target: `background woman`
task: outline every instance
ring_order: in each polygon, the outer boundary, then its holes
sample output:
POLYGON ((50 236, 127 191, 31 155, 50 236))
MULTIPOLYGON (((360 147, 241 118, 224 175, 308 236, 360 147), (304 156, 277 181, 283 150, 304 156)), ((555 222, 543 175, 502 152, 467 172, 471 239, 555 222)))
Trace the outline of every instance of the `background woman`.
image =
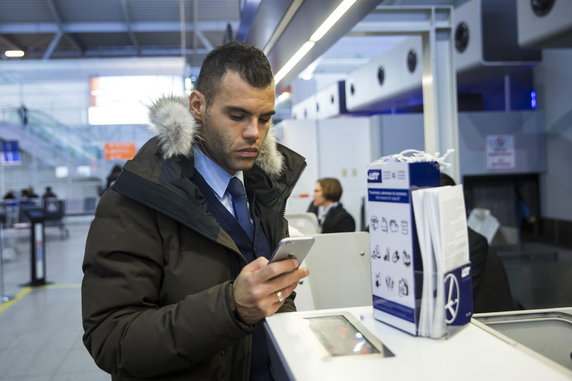
POLYGON ((355 220, 343 207, 339 201, 343 191, 340 182, 335 178, 323 178, 317 180, 314 191, 313 200, 308 209, 308 212, 316 213, 320 225, 322 233, 349 232, 355 231, 355 220))

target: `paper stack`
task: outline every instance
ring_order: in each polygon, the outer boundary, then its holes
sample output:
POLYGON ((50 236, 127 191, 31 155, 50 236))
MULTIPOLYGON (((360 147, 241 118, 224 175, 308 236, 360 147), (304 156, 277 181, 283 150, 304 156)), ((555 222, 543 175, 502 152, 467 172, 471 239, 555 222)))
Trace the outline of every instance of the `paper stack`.
POLYGON ((472 302, 467 227, 462 185, 420 189, 412 191, 412 199, 420 252, 424 271, 418 332, 420 336, 439 338, 446 334, 447 325, 461 325, 467 323, 472 314, 472 302))

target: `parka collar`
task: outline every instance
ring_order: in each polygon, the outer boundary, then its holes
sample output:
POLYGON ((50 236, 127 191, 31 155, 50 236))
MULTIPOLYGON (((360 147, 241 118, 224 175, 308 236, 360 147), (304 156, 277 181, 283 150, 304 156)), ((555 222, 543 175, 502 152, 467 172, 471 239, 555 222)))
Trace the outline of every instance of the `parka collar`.
MULTIPOLYGON (((200 125, 195 119, 189 110, 187 98, 171 96, 169 97, 163 97, 154 102, 149 108, 149 129, 157 135, 163 158, 168 159, 178 156, 187 157, 193 156, 193 146, 199 138, 200 125)), ((271 128, 261 148, 260 154, 254 163, 259 167, 270 177, 277 177, 283 172, 284 168, 283 156, 278 152, 276 139, 271 128)))

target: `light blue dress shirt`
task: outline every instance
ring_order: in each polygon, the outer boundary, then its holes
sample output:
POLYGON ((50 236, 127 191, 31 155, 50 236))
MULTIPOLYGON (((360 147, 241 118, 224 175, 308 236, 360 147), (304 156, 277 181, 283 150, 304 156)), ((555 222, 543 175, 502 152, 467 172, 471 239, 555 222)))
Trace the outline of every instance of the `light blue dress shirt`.
MULTIPOLYGON (((214 192, 217 198, 228 211, 234 216, 234 211, 232 203, 232 198, 226 190, 232 176, 211 159, 198 148, 194 147, 194 153, 195 169, 197 170, 214 192)), ((243 171, 239 171, 233 176, 240 179, 240 180, 244 185, 243 175, 243 171)))

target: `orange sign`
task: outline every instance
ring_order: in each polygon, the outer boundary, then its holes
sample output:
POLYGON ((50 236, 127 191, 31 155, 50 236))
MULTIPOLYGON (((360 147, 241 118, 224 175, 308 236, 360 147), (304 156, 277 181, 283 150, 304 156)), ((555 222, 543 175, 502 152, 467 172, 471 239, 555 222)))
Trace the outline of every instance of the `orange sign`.
POLYGON ((135 143, 131 142, 114 142, 112 143, 105 143, 104 148, 104 156, 105 160, 123 160, 132 159, 136 152, 136 147, 135 143))

